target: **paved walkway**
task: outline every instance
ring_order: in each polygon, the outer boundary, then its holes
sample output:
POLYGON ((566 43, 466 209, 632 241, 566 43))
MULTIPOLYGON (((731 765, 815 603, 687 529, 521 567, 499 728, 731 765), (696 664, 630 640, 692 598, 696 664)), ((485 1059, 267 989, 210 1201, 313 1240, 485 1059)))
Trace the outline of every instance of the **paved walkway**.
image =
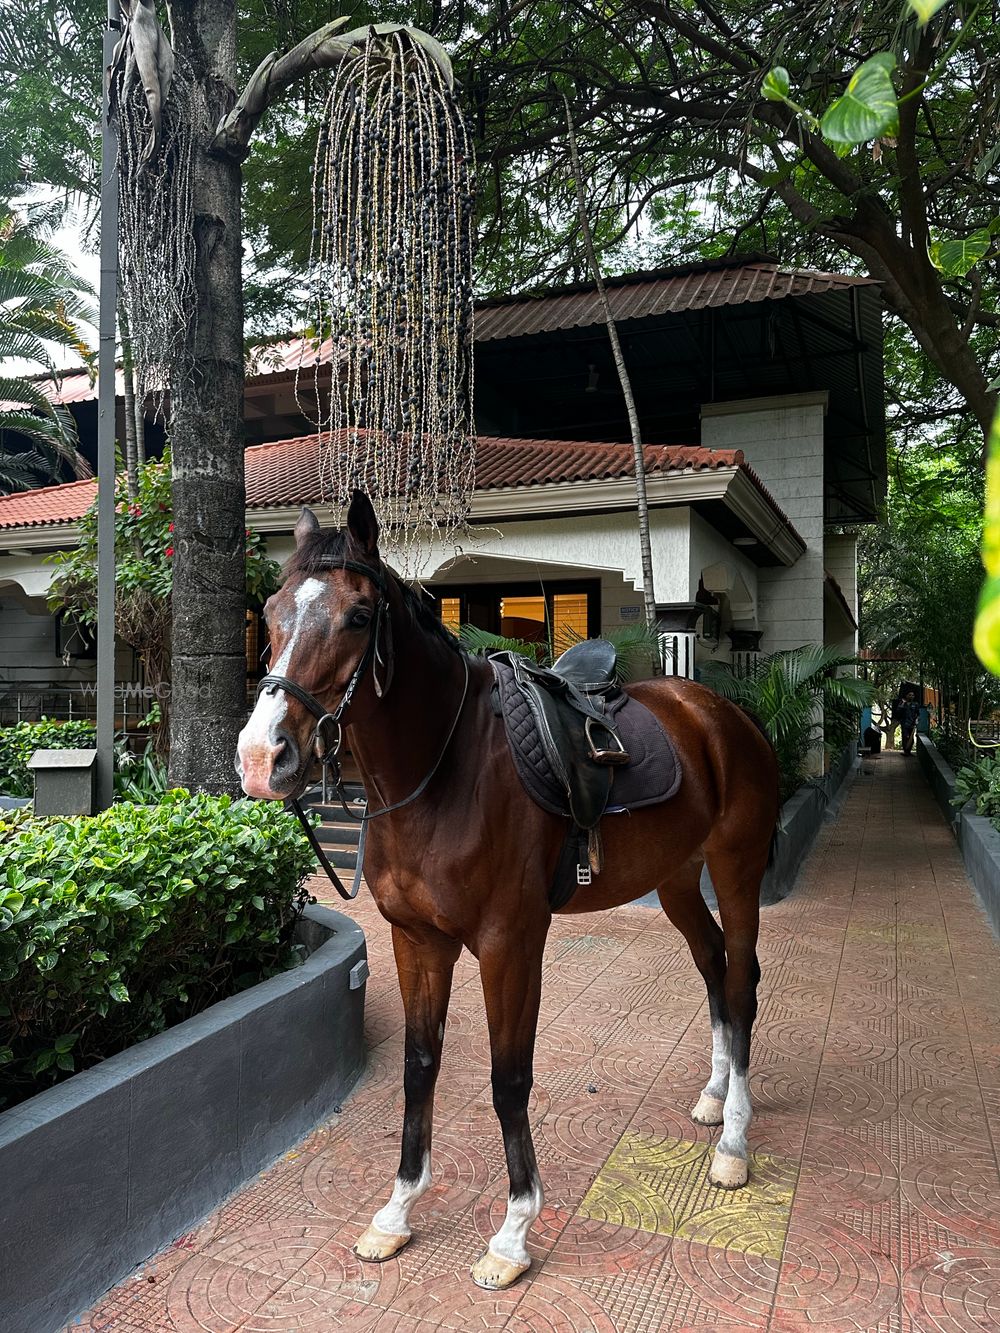
POLYGON ((373 974, 368 993, 369 1073, 338 1117, 110 1296, 82 1323, 120 1333, 328 1333, 429 1333, 433 1329, 505 1330, 509 1333, 657 1333, 661 1330, 876 1330, 880 1333, 950 1333, 1000 1329, 1000 950, 977 907, 950 834, 928 795, 915 761, 888 753, 853 784, 839 820, 826 828, 793 898, 764 912, 761 1004, 754 1058, 753 1185, 731 1196, 706 1186, 706 1154, 714 1132, 697 1128, 686 1116, 708 1074, 708 1025, 702 985, 682 944, 659 912, 642 907, 558 920, 551 934, 533 1117, 547 1205, 532 1235, 532 1273, 507 1294, 474 1288, 467 1271, 502 1216, 506 1186, 499 1135, 490 1106, 483 1008, 472 959, 460 963, 438 1100, 434 1188, 414 1212, 415 1239, 399 1258, 380 1267, 359 1265, 349 1246, 385 1195, 396 1166, 401 1108, 401 1016, 386 927, 367 902, 356 910, 369 939, 373 974))

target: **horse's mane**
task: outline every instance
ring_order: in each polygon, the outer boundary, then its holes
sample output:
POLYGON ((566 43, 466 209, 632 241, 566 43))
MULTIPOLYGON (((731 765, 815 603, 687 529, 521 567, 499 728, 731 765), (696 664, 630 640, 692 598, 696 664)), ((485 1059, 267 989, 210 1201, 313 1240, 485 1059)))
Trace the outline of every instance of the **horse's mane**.
MULTIPOLYGON (((356 560, 362 563, 372 563, 366 555, 356 549, 346 528, 312 533, 305 541, 298 545, 283 567, 282 573, 284 581, 296 574, 317 575, 328 573, 346 560, 356 560)), ((416 626, 422 631, 442 641, 454 651, 462 651, 460 642, 443 624, 430 605, 426 596, 405 582, 384 562, 381 567, 399 590, 405 608, 416 626)))

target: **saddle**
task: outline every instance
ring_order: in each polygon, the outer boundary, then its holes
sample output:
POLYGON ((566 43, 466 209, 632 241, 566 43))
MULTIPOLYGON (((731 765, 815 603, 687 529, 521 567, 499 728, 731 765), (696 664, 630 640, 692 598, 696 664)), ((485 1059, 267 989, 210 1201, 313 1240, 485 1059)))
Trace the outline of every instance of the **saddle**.
POLYGON ((519 740, 532 731, 538 740, 529 753, 531 764, 560 794, 558 813, 568 813, 579 827, 587 831, 598 824, 611 791, 613 766, 628 764, 629 757, 606 706, 622 694, 614 678, 617 650, 605 640, 589 640, 571 646, 548 670, 513 652, 500 653, 490 658, 496 672, 498 663, 508 667, 523 706, 518 709, 509 688, 500 695, 512 705, 502 711, 519 740))
POLYGON ((604 814, 628 810, 667 799, 679 786, 680 771, 672 744, 650 711, 624 693, 615 680, 616 651, 612 643, 597 638, 572 645, 549 670, 513 652, 498 653, 489 658, 496 678, 493 695, 495 713, 503 718, 508 742, 522 785, 538 805, 571 821, 550 898, 553 908, 564 905, 578 884, 587 884, 603 865, 599 826, 604 814))

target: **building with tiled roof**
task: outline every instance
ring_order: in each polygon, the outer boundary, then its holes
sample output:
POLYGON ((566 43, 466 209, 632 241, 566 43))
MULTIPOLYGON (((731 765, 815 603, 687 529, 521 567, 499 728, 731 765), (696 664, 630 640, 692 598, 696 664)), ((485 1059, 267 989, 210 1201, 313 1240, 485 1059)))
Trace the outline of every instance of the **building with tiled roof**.
MULTIPOLYGON (((608 287, 643 425, 657 604, 678 664, 694 671, 702 658, 823 641, 851 652, 856 644, 855 528, 875 519, 884 492, 885 456, 879 292, 868 278, 790 269, 760 257, 707 263, 610 279, 608 287)), ((589 634, 641 619, 642 600, 632 447, 599 299, 587 284, 483 302, 476 318, 477 467, 468 538, 459 551, 434 550, 419 575, 447 620, 530 637, 562 623, 589 634)), ((288 553, 297 510, 305 503, 333 522, 321 483, 320 450, 343 445, 309 430, 308 414, 329 395, 342 358, 330 341, 290 337, 259 346, 248 357, 245 401, 247 522, 265 533, 277 559, 288 553)), ((0 708, 32 682, 63 689, 92 675, 93 666, 76 635, 54 624, 43 599, 52 575, 44 555, 74 542, 77 523, 96 493, 90 479, 0 499, 0 708)), ((87 375, 65 375, 56 396, 75 414, 87 454, 96 422, 96 387, 87 375)), ((150 420, 147 440, 155 453, 163 432, 150 420)))

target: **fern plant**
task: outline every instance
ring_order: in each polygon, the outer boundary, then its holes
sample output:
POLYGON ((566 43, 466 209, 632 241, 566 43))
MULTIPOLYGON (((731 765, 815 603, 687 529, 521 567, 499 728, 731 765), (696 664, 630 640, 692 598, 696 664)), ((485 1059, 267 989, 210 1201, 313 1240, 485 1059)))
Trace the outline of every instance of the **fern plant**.
MULTIPOLYGON (((576 643, 584 641, 582 636, 570 629, 563 630, 559 635, 534 642, 498 635, 466 623, 460 628, 459 639, 470 654, 483 656, 509 651, 536 661, 541 665, 551 665, 556 658, 576 643)), ((648 675, 650 666, 659 651, 658 636, 642 625, 633 625, 609 630, 601 636, 614 644, 617 654, 615 679, 620 683, 648 675)))
MULTIPOLYGON (((776 750, 781 774, 782 798, 786 800, 805 779, 807 754, 824 732, 819 706, 835 720, 836 740, 841 741, 847 712, 856 716, 873 701, 874 689, 868 682, 852 677, 835 675, 836 669, 852 665, 854 660, 829 647, 814 644, 761 657, 746 676, 738 676, 727 663, 709 662, 701 669, 702 682, 758 718, 776 750)), ((835 740, 827 735, 832 749, 835 740)))

